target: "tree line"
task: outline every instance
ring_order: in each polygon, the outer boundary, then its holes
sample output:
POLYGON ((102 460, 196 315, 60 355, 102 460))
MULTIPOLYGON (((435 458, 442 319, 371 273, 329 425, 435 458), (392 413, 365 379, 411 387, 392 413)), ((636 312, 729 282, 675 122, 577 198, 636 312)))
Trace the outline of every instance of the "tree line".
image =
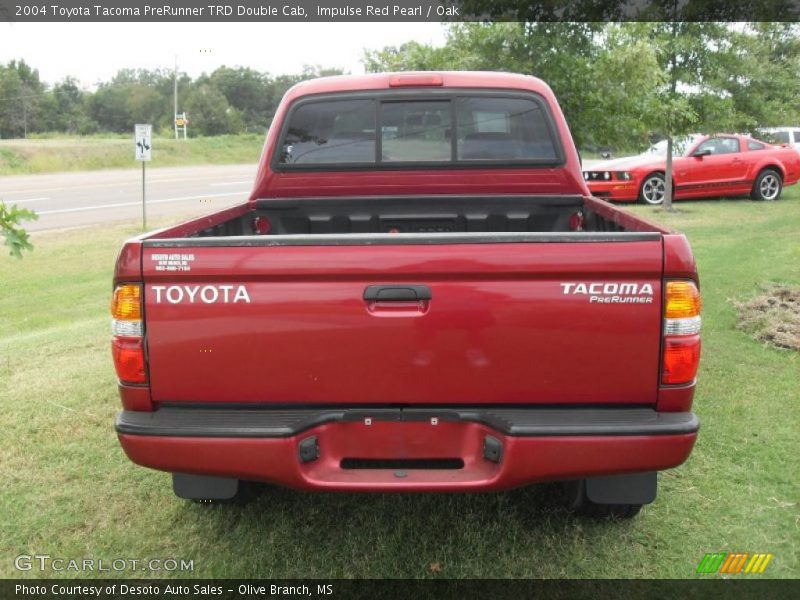
MULTIPOLYGON (((694 131, 708 133, 716 131, 756 132, 760 127, 800 124, 800 26, 794 23, 639 22, 609 23, 529 22, 458 23, 449 25, 445 45, 437 47, 416 42, 364 52, 363 63, 367 72, 417 70, 499 70, 535 75, 549 83, 558 98, 579 148, 590 150, 605 147, 630 150, 647 146, 655 136, 668 137, 694 131)), ((150 122, 163 131, 172 129, 173 70, 124 69, 92 91, 83 90, 71 76, 51 86, 41 81, 37 71, 22 60, 0 65, 0 137, 22 137, 35 132, 63 132, 68 134, 127 133, 134 122, 150 122)), ((179 109, 188 113, 190 136, 265 131, 284 92, 301 79, 342 73, 338 70, 308 67, 298 74, 276 76, 245 67, 222 67, 193 79, 185 74, 178 75, 179 109)))
MULTIPOLYGON (((21 138, 33 133, 59 132, 74 135, 88 135, 100 133, 129 133, 134 123, 152 123, 156 130, 168 131, 172 129, 173 96, 175 73, 168 69, 122 69, 109 81, 100 83, 94 91, 83 90, 75 78, 69 77, 51 86, 40 80, 38 71, 22 60, 0 65, 0 138, 21 138)), ((264 133, 283 94, 292 86, 302 80, 329 75, 342 74, 341 70, 307 66, 299 74, 275 76, 249 68, 221 66, 212 72, 193 79, 184 73, 178 75, 179 112, 185 111, 190 120, 189 135, 214 135, 250 132, 264 133)))

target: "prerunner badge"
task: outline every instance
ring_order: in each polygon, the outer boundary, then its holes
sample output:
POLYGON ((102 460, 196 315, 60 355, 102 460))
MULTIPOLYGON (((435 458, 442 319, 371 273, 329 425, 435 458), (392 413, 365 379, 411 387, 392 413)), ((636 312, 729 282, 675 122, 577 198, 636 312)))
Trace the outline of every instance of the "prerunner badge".
POLYGON ((571 283, 560 283, 564 295, 578 295, 587 296, 590 303, 652 303, 654 291, 652 285, 648 283, 641 284, 633 282, 575 282, 571 283))

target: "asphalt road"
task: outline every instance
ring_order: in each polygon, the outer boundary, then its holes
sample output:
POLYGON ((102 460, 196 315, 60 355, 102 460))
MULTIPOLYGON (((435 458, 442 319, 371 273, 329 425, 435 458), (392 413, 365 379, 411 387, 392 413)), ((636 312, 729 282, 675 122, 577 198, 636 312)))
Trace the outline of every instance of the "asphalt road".
MULTIPOLYGON (((26 221, 23 226, 31 232, 88 226, 116 221, 142 219, 142 173, 140 169, 49 174, 45 175, 0 177, 0 200, 36 211, 39 215, 38 221, 26 221)), ((173 215, 190 216, 208 213, 245 201, 253 182, 257 164, 147 169, 146 177, 147 218, 173 215)))

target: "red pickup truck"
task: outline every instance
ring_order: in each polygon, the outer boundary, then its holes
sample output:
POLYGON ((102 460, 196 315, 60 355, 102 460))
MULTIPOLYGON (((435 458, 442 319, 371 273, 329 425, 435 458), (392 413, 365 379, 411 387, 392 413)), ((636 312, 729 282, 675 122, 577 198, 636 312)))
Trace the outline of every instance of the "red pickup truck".
POLYGON ((695 262, 686 238, 590 196, 570 132, 552 90, 537 78, 503 73, 448 72, 332 77, 300 83, 285 95, 269 131, 252 193, 246 204, 126 241, 116 263, 113 298, 113 355, 123 407, 115 423, 122 449, 137 464, 172 473, 177 496, 201 500, 233 499, 244 482, 267 482, 308 490, 373 491, 469 491, 506 489, 544 481, 565 481, 572 507, 589 514, 631 516, 656 497, 657 471, 683 464, 694 445, 699 424, 691 409, 700 350, 700 300, 695 262))

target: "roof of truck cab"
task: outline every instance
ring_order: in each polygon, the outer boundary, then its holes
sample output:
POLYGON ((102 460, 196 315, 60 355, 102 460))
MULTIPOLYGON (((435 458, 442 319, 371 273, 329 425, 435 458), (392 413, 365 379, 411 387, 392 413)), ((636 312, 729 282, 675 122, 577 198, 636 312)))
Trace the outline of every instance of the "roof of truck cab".
POLYGON ((536 77, 525 75, 501 72, 475 71, 409 71, 407 72, 395 72, 361 75, 347 75, 318 78, 301 82, 292 87, 285 96, 288 100, 307 95, 353 91, 391 89, 390 81, 395 77, 406 78, 438 76, 442 78, 442 86, 410 85, 404 89, 419 88, 499 88, 527 90, 547 94, 552 93, 548 85, 536 77))

